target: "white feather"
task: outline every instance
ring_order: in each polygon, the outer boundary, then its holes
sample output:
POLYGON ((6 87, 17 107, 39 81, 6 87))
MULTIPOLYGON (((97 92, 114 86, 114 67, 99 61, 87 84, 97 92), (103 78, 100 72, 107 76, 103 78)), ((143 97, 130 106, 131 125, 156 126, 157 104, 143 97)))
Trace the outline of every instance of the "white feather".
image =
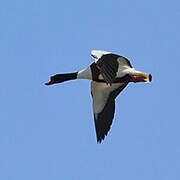
POLYGON ((110 54, 112 53, 110 52, 99 50, 93 50, 92 49, 91 54, 94 58, 96 63, 103 55, 110 54))
POLYGON ((95 116, 102 111, 106 103, 111 92, 118 88, 119 86, 120 88, 121 83, 112 84, 111 86, 106 84, 107 83, 100 83, 93 81, 91 83, 91 90, 93 98, 93 110, 95 114, 95 116))
POLYGON ((85 79, 92 80, 92 75, 91 68, 89 67, 87 68, 82 70, 78 72, 77 77, 77 79, 85 79))

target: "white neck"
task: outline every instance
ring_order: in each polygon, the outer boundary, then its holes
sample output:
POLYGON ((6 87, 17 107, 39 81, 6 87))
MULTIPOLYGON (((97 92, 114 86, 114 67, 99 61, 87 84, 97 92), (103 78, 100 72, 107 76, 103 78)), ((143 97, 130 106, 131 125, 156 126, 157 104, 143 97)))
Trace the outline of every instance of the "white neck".
POLYGON ((92 80, 92 75, 91 68, 89 67, 86 69, 84 69, 78 72, 77 79, 85 79, 92 80))

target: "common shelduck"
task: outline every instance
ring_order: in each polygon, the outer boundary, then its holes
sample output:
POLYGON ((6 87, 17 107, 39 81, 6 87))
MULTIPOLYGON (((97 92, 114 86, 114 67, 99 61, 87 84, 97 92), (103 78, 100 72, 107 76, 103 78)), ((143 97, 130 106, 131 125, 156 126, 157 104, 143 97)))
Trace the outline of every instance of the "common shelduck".
POLYGON ((128 59, 122 56, 109 52, 98 50, 92 50, 91 54, 95 61, 87 68, 78 72, 61 74, 57 74, 51 77, 49 82, 45 83, 47 85, 51 85, 64 82, 65 81, 76 79, 86 79, 91 80, 91 92, 93 100, 93 104, 94 118, 96 133, 97 138, 97 142, 101 143, 107 135, 109 131, 114 117, 115 107, 115 99, 122 90, 126 87, 129 82, 151 82, 152 78, 151 74, 144 73, 139 71, 135 70, 128 59))

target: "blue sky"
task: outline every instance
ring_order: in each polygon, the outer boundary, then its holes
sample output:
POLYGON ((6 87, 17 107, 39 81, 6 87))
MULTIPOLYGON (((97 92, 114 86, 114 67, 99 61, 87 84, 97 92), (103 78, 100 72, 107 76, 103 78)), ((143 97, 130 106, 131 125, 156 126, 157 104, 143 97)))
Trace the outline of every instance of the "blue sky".
POLYGON ((1 23, 0 34, 1 38, 0 45, 0 59, 1 65, 0 72, 1 78, 0 99, 0 179, 5 180, 51 180, 78 180, 83 179, 90 180, 95 179, 102 180, 117 179, 130 180, 134 179, 141 180, 180 180, 180 130, 179 106, 180 98, 179 72, 180 60, 179 50, 180 38, 180 4, 178 0, 170 1, 144 1, 140 0, 112 1, 92 1, 37 0, 26 1, 18 0, 7 0, 0 3, 0 17, 1 23), (90 93, 90 82, 85 80, 73 81, 49 87, 44 86, 50 75, 62 72, 71 72, 85 68, 93 62, 89 52, 93 49, 100 49, 115 52, 130 59, 133 66, 137 69, 152 74, 154 80, 149 84, 130 84, 117 99, 115 119, 109 135, 102 144, 97 144, 95 134, 92 109, 92 101, 90 93))

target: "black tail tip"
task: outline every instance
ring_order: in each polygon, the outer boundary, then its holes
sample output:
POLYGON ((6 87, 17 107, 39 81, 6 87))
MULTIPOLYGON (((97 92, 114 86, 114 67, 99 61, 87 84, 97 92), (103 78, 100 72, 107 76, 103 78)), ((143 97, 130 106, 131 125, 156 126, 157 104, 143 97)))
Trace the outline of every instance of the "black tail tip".
POLYGON ((153 75, 149 74, 149 82, 153 81, 152 80, 152 76, 153 75))

